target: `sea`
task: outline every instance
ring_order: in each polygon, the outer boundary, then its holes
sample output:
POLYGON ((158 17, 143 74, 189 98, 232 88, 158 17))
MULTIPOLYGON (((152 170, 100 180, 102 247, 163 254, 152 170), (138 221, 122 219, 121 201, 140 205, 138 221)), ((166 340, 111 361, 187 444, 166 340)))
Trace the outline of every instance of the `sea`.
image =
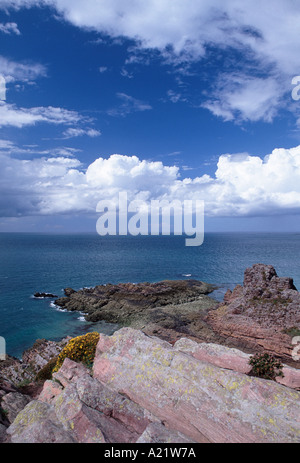
POLYGON ((119 326, 102 322, 95 324, 85 321, 83 314, 59 310, 52 299, 38 299, 33 297, 36 292, 44 292, 51 293, 60 297, 64 295, 64 288, 70 287, 76 290, 103 284, 126 282, 157 282, 162 280, 195 279, 216 285, 216 290, 210 295, 221 302, 228 288, 232 289, 238 284, 242 284, 245 269, 256 263, 273 264, 278 275, 292 277, 296 287, 300 289, 300 233, 206 233, 204 243, 198 247, 186 247, 184 236, 110 236, 102 237, 97 234, 55 234, 21 233, 0 233, 0 337, 5 338, 6 354, 21 358, 23 351, 31 347, 37 339, 59 340, 67 336, 76 336, 89 331, 96 331, 111 335, 119 326))

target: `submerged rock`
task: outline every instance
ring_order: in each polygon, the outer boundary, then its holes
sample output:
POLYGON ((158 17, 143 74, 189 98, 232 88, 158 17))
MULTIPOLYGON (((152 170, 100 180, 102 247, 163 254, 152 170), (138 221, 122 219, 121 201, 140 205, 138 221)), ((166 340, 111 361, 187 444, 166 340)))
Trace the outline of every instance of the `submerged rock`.
POLYGON ((40 298, 38 299, 43 298, 41 299, 48 298, 56 298, 59 296, 49 293, 41 292, 43 293, 38 292, 34 294, 35 299, 36 298, 40 298))

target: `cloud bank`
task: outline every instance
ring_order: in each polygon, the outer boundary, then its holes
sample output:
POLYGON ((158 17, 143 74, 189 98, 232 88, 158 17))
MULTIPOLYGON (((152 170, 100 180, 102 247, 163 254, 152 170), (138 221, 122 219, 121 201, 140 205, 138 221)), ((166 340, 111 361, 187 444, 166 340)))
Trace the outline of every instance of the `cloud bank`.
POLYGON ((213 217, 240 217, 295 213, 300 211, 300 146, 289 149, 277 149, 263 158, 246 154, 236 155, 220 155, 214 178, 206 174, 192 179, 187 177, 181 178, 178 166, 167 166, 162 163, 142 160, 135 156, 111 155, 108 159, 98 158, 85 169, 75 157, 56 156, 27 160, 14 159, 10 153, 13 147, 7 140, 0 140, 0 160, 2 168, 0 174, 0 215, 10 217, 63 214, 94 213, 99 199, 118 199, 119 191, 127 191, 128 200, 141 199, 148 201, 154 199, 205 200, 206 215, 213 217))

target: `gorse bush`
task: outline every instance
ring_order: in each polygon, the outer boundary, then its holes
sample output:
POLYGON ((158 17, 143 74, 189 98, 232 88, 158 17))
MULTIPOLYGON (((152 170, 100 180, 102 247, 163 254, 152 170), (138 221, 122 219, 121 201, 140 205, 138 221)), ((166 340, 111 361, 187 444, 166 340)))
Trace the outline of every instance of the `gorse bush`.
POLYGON ((261 354, 256 354, 250 357, 249 363, 252 367, 250 374, 254 376, 266 379, 270 379, 274 380, 277 376, 284 377, 282 370, 283 366, 281 362, 272 355, 266 353, 261 354))
POLYGON ((100 337, 99 333, 93 332, 71 339, 61 352, 58 357, 54 368, 52 371, 53 373, 58 371, 64 362, 65 358, 69 358, 71 360, 85 364, 87 366, 91 366, 94 360, 96 348, 98 342, 100 337))

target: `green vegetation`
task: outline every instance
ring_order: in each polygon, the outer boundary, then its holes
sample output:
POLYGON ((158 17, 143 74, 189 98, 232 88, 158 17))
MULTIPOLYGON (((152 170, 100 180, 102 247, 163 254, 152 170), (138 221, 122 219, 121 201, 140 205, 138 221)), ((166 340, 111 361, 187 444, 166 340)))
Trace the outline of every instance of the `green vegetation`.
POLYGON ((281 362, 272 355, 267 353, 259 354, 258 353, 250 357, 249 363, 252 367, 250 375, 266 379, 270 379, 274 380, 277 376, 284 377, 282 370, 283 366, 281 362))
POLYGON ((5 419, 7 417, 7 413, 8 413, 6 409, 3 409, 1 406, 0 408, 0 417, 1 417, 5 419))
POLYGON ((54 368, 55 368, 58 358, 59 357, 54 357, 38 372, 35 378, 35 381, 39 382, 43 382, 47 380, 51 380, 52 378, 52 373, 54 368))
POLYGON ((282 332, 286 334, 287 334, 292 337, 299 336, 300 336, 300 329, 297 327, 294 327, 287 329, 282 332))

